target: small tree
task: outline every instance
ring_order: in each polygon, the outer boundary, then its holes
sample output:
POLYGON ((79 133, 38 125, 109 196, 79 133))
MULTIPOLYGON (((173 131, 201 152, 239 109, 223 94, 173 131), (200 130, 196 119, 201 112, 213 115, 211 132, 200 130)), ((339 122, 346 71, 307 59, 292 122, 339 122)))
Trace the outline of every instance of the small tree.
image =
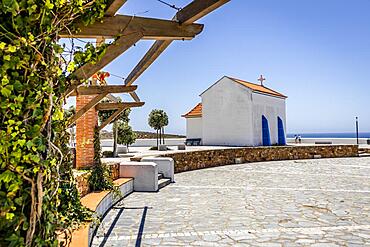
POLYGON ((132 128, 127 122, 119 121, 117 124, 118 135, 117 136, 117 143, 120 144, 125 144, 128 150, 129 145, 133 144, 136 140, 136 135, 132 129, 132 128))
POLYGON ((163 145, 164 143, 164 127, 168 126, 169 123, 168 116, 166 113, 166 112, 163 111, 162 115, 161 128, 162 133, 161 135, 163 139, 163 145))
POLYGON ((162 110, 157 109, 153 109, 149 115, 148 122, 149 126, 156 130, 157 134, 156 138, 157 140, 157 150, 159 145, 158 139, 160 139, 160 145, 162 142, 162 132, 164 127, 168 125, 168 117, 166 113, 162 110))
MULTIPOLYGON (((117 117, 113 123, 113 129, 112 127, 113 135, 113 141, 114 139, 113 146, 113 156, 116 157, 117 157, 117 129, 118 121, 124 122, 127 123, 130 121, 129 116, 131 109, 127 108, 117 117)), ((99 119, 101 123, 108 119, 115 111, 116 110, 107 110, 105 111, 99 111, 98 116, 99 114, 99 119)), ((102 102, 111 102, 110 100, 106 100, 102 102)), ((119 97, 118 101, 120 102, 121 100, 119 97)))

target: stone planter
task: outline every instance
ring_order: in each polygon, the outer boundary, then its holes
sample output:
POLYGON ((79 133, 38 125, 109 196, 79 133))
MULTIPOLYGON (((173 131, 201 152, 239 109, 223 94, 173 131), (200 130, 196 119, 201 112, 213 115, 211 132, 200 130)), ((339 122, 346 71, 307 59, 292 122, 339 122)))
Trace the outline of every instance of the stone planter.
POLYGON ((178 146, 178 150, 186 150, 186 146, 183 144, 179 145, 178 146))
POLYGON ((159 145, 158 150, 161 151, 167 151, 167 146, 165 145, 159 145))
POLYGON ((117 153, 120 154, 127 154, 128 152, 128 150, 126 146, 118 146, 117 149, 117 153))

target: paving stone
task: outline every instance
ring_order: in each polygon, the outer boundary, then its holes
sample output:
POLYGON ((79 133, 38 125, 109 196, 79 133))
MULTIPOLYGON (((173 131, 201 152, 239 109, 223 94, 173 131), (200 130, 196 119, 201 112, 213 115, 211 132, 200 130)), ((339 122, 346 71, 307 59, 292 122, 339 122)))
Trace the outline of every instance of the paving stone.
POLYGON ((103 239, 98 237, 107 236, 105 246, 135 246, 139 230, 143 229, 141 242, 142 246, 300 246, 328 247, 333 246, 369 246, 370 240, 370 157, 360 158, 326 159, 291 161, 262 162, 220 167, 175 174, 176 183, 170 185, 156 193, 133 193, 106 214, 91 245, 98 247, 103 239), (145 216, 143 207, 147 207, 145 216))

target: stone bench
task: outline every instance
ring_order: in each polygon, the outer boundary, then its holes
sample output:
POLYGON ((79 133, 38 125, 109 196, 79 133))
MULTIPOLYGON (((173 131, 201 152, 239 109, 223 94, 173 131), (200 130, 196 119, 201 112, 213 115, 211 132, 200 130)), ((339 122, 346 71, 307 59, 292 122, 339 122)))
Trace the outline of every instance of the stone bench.
MULTIPOLYGON (((82 205, 86 207, 92 211, 96 212, 95 216, 99 219, 115 204, 122 198, 133 192, 133 178, 120 178, 112 182, 119 187, 122 197, 118 197, 111 191, 107 191, 93 192, 88 194, 81 198, 82 205)), ((90 223, 86 223, 82 225, 76 230, 72 232, 70 247, 90 246, 93 236, 98 225, 94 221, 90 223)), ((59 241, 63 241, 62 237, 59 241)))
POLYGON ((197 146, 201 145, 201 143, 202 139, 200 138, 188 138, 187 140, 186 138, 185 145, 192 146, 197 146))
POLYGON ((125 162, 120 162, 120 177, 130 177, 134 178, 134 191, 147 192, 154 192, 158 190, 158 167, 156 163, 152 162, 136 162, 129 161, 125 162))
POLYGON ((141 159, 141 162, 151 162, 155 163, 158 167, 158 173, 162 173, 165 179, 166 178, 170 178, 171 182, 174 182, 174 161, 172 158, 160 157, 145 157, 141 159))
POLYGON ((330 141, 315 141, 315 144, 318 145, 323 145, 326 144, 324 145, 328 144, 332 144, 332 142, 330 141))

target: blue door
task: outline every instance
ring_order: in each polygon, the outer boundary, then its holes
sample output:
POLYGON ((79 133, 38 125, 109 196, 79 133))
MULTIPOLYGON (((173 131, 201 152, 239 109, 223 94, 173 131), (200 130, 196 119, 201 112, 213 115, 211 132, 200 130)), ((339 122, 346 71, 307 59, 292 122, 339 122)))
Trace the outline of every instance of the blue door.
POLYGON ((283 122, 281 118, 279 116, 278 119, 278 144, 281 145, 286 145, 286 140, 284 128, 283 122))
POLYGON ((262 140, 263 146, 269 146, 271 145, 270 134, 268 122, 267 118, 264 116, 262 116, 262 140))

